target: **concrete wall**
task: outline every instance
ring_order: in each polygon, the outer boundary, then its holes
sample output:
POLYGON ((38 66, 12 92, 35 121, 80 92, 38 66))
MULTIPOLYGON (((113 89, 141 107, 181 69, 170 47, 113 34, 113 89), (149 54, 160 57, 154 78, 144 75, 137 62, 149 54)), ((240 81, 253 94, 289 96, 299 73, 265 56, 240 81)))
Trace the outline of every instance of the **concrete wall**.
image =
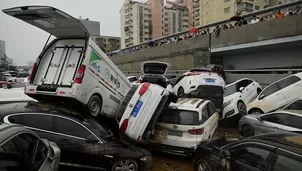
MULTIPOLYGON (((209 64, 211 54, 208 49, 214 50, 215 49, 225 47, 231 47, 234 45, 245 44, 253 42, 261 43, 261 41, 275 39, 275 38, 290 37, 302 34, 302 14, 298 15, 288 16, 284 18, 267 21, 261 23, 253 24, 237 28, 226 30, 222 30, 218 36, 214 35, 208 35, 181 41, 177 43, 172 43, 164 45, 118 55, 111 57, 112 61, 123 71, 140 71, 140 63, 144 61, 153 60, 165 61, 171 63, 171 69, 176 70, 185 70, 205 64, 209 64)), ((271 66, 269 62, 273 60, 275 55, 279 56, 278 59, 281 59, 282 56, 289 56, 287 51, 283 50, 279 52, 275 51, 275 52, 264 52, 256 58, 252 57, 250 54, 224 55, 221 57, 227 56, 225 57, 230 59, 222 60, 228 63, 234 63, 238 59, 241 63, 245 63, 244 68, 252 68, 251 66, 256 64, 264 56, 271 56, 264 61, 260 61, 262 65, 271 66), (255 62, 246 62, 250 60, 255 62)), ((296 50, 293 54, 291 60, 296 59, 300 52, 296 50)), ((253 53, 259 53, 256 49, 253 53)), ((291 66, 291 63, 286 64, 291 66)))
POLYGON ((128 70, 134 71, 139 70, 141 62, 151 60, 162 61, 169 62, 171 65, 170 69, 186 69, 195 67, 206 64, 210 62, 209 43, 209 35, 205 35, 197 38, 190 38, 192 39, 161 45, 161 46, 144 49, 141 50, 114 56, 111 57, 111 60, 123 71, 130 71, 128 70))

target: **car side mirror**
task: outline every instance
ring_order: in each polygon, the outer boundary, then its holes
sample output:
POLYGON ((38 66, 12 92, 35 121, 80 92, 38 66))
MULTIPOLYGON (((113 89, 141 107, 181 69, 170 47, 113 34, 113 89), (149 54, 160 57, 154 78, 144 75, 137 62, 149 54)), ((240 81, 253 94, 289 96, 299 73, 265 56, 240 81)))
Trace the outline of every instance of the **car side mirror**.
POLYGON ((264 98, 266 96, 262 94, 261 94, 258 99, 260 100, 264 98))
POLYGON ((239 90, 241 92, 246 88, 244 87, 240 87, 239 90))
POLYGON ((92 135, 90 135, 86 137, 85 140, 86 142, 91 143, 96 143, 99 141, 92 135))

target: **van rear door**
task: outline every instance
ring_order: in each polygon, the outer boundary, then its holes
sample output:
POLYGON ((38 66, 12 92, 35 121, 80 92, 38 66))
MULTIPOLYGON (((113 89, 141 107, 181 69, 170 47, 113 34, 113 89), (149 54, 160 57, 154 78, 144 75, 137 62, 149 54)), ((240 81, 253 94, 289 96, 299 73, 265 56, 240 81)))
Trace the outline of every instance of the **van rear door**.
POLYGON ((85 26, 77 19, 53 7, 47 6, 24 6, 20 7, 16 7, 8 9, 4 9, 3 12, 11 16, 21 20, 25 22, 35 26, 45 31, 58 38, 84 38, 88 36, 88 32, 85 26))
POLYGON ((85 40, 89 35, 89 34, 85 26, 77 19, 55 8, 48 6, 23 6, 3 10, 3 12, 11 16, 19 19, 25 22, 35 26, 45 31, 58 38, 65 39, 72 38, 76 38, 80 41, 71 41, 65 42, 59 46, 57 45, 51 49, 45 49, 46 52, 42 56, 40 61, 37 65, 37 72, 34 76, 34 84, 39 85, 38 90, 41 91, 46 90, 51 91, 47 87, 51 85, 53 87, 63 86, 64 87, 70 87, 73 83, 76 71, 81 61, 85 48, 85 40))

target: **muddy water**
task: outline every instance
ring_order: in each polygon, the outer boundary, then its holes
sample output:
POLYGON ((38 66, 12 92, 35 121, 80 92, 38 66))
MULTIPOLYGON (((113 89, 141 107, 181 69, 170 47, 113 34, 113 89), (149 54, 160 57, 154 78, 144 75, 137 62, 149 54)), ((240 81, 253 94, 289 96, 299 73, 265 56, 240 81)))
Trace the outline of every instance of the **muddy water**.
POLYGON ((186 157, 176 156, 165 154, 160 153, 154 155, 154 163, 152 167, 152 171, 194 171, 193 164, 191 161, 193 159, 186 157))

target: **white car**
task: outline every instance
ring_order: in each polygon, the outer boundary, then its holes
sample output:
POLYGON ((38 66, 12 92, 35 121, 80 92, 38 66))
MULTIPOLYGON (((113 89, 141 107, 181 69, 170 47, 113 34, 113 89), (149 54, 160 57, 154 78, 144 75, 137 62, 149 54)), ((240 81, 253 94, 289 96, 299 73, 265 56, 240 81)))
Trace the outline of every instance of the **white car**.
POLYGON ((213 137, 218 127, 219 114, 215 110, 215 108, 212 102, 208 100, 193 98, 181 98, 175 103, 171 103, 168 108, 161 113, 157 122, 154 141, 160 144, 157 149, 163 152, 175 154, 185 155, 189 155, 194 149, 199 142, 209 139, 213 137))
POLYGON ((148 82, 150 83, 159 85, 165 88, 169 85, 170 82, 169 81, 165 76, 170 65, 169 63, 157 61, 148 61, 141 63, 141 71, 142 75, 140 77, 138 81, 140 83, 148 82))
POLYGON ((277 110, 294 101, 300 98, 301 94, 302 87, 301 82, 302 84, 301 78, 302 80, 302 73, 297 73, 284 78, 275 82, 264 88, 262 92, 257 96, 254 101, 253 101, 247 105, 248 113, 252 114, 262 113, 266 113, 271 112, 277 110))
POLYGON ((108 117, 115 118, 117 110, 124 97, 132 86, 126 77, 101 49, 97 45, 91 37, 85 25, 77 19, 60 10, 50 6, 22 6, 3 10, 4 13, 15 18, 23 21, 49 33, 55 37, 41 52, 34 64, 26 86, 25 93, 34 99, 53 102, 59 102, 61 101, 75 103, 88 109, 89 114, 94 117, 98 117, 103 114, 108 117), (27 16, 36 16, 32 18, 27 16))
POLYGON ((167 90, 159 85, 147 83, 143 83, 139 85, 133 85, 123 102, 119 110, 117 115, 122 117, 117 119, 120 121, 119 126, 121 133, 125 134, 130 138, 135 141, 142 142, 148 140, 153 131, 158 117, 164 108, 168 106, 170 101, 176 101, 179 99, 175 95, 171 93, 167 90), (132 97, 131 99, 128 97, 132 97))
POLYGON ((11 102, 28 101, 36 101, 36 100, 26 95, 24 92, 25 87, 20 87, 22 88, 12 88, 8 89, 4 88, 0 88, 0 103, 3 102, 11 102))
POLYGON ((214 104, 216 108, 222 109, 223 99, 223 94, 225 90, 225 82, 223 78, 218 74, 209 70, 205 69, 192 69, 187 72, 181 75, 176 81, 174 86, 173 87, 173 93, 178 95, 179 96, 189 97, 193 97, 211 100, 214 104))
POLYGON ((222 118, 228 118, 238 114, 242 116, 247 114, 246 104, 247 104, 255 98, 262 90, 261 85, 257 82, 254 80, 247 78, 243 78, 226 86, 226 90, 224 93, 223 114, 222 118))

